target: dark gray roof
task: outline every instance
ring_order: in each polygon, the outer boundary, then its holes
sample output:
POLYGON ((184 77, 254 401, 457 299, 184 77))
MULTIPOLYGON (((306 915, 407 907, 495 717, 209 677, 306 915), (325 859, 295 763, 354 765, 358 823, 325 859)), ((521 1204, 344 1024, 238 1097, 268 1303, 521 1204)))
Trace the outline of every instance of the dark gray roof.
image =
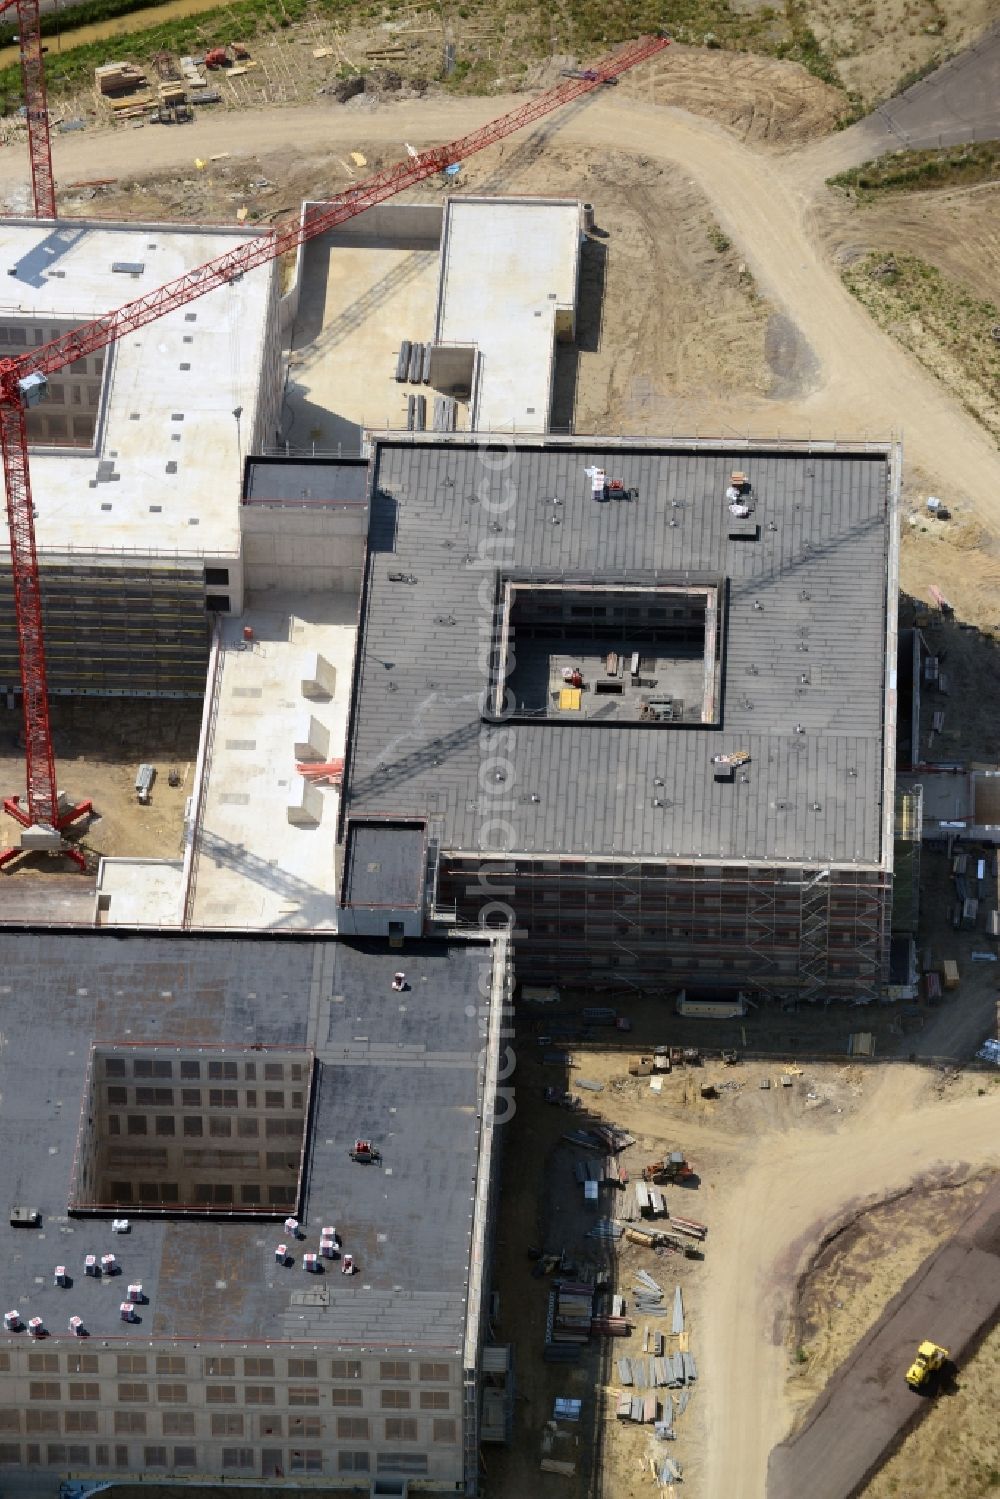
POLYGON ((254 456, 247 459, 244 483, 244 500, 249 502, 294 505, 313 505, 326 503, 363 502, 366 494, 368 465, 365 459, 318 460, 289 457, 264 457, 254 456))
POLYGON ((343 890, 345 904, 399 908, 420 906, 423 886, 425 829, 423 824, 388 821, 383 823, 352 823, 348 829, 343 890))
POLYGON ((887 575, 892 534, 888 450, 854 453, 735 447, 731 450, 535 445, 488 454, 472 444, 379 443, 374 468, 369 561, 345 799, 348 814, 426 815, 443 848, 498 850, 497 813, 510 827, 511 851, 661 855, 729 859, 879 863, 881 856, 887 575), (728 592, 721 727, 657 728, 551 723, 513 725, 484 736, 480 713, 494 571, 499 567, 592 578, 677 581, 689 574, 725 576, 728 592), (746 470, 756 491, 760 540, 731 542, 724 493, 732 469, 746 470), (595 503, 584 469, 592 463, 640 491, 633 503, 595 503), (714 782, 710 755, 743 747, 752 752, 748 784, 714 782), (498 751, 508 763, 499 796, 479 769, 498 751))
POLYGON ((0 1301, 26 1319, 39 1314, 54 1336, 65 1336, 69 1315, 80 1315, 92 1336, 126 1334, 117 1312, 127 1282, 139 1279, 149 1297, 141 1325, 153 1337, 282 1338, 461 1348, 477 1164, 480 1030, 478 984, 484 949, 479 944, 408 943, 404 955, 409 991, 391 991, 400 953, 378 943, 130 938, 0 933, 4 1044, 0 1051, 0 1137, 7 1197, 0 1219, 0 1301), (157 1221, 134 1216, 129 1236, 113 1235, 109 1218, 68 1217, 66 1208, 87 1061, 92 1041, 314 1045, 317 1055, 316 1096, 302 1220, 307 1231, 288 1270, 275 1265, 274 1246, 286 1238, 281 1222, 157 1221), (361 1273, 315 1276, 302 1271, 302 1253, 318 1249, 320 1227, 333 1222, 361 1273), (83 1276, 84 1255, 116 1252, 123 1274, 104 1285, 83 1276), (373 1139, 383 1151, 383 1166, 354 1165, 346 1153, 356 1137, 373 1139), (18 1204, 41 1210, 41 1231, 9 1227, 9 1208, 18 1204), (75 1282, 69 1291, 53 1286, 55 1264, 65 1263, 75 1282))

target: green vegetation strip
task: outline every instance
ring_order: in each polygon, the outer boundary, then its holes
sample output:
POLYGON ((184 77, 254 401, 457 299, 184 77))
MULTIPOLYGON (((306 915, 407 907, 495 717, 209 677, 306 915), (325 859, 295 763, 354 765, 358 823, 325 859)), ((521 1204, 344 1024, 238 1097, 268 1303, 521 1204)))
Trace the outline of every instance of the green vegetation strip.
MULTIPOLYGON (((515 40, 508 46, 463 46, 461 24, 456 29, 460 39, 454 69, 442 82, 458 92, 486 92, 499 82, 507 86, 534 63, 560 52, 591 60, 611 45, 663 28, 681 43, 750 52, 798 62, 815 75, 840 90, 844 89, 835 67, 806 21, 804 0, 786 0, 782 8, 767 6, 739 11, 726 0, 570 0, 555 9, 541 0, 463 0, 454 11, 459 21, 487 22, 499 41, 504 32, 515 40)), ((218 45, 285 28, 309 15, 335 19, 342 26, 374 26, 414 7, 410 0, 388 0, 370 5, 358 0, 234 0, 231 4, 78 48, 68 46, 74 26, 125 16, 142 7, 133 0, 89 0, 60 14, 43 18, 44 35, 61 34, 61 50, 46 55, 48 86, 54 96, 90 81, 93 68, 115 58, 144 63, 159 49, 179 53, 201 50, 208 40, 218 45)), ((0 70, 0 95, 9 110, 16 107, 20 81, 17 67, 0 70)), ((845 93, 845 122, 856 113, 856 101, 845 93)))
POLYGON ((885 155, 828 179, 828 184, 856 196, 861 201, 870 201, 882 193, 928 190, 1000 180, 1000 141, 994 140, 976 144, 918 151, 900 151, 885 155))
MULTIPOLYGON (((234 3, 169 21, 128 34, 54 52, 50 49, 46 56, 46 79, 50 98, 93 82, 93 69, 112 60, 130 60, 146 65, 158 50, 179 54, 202 51, 206 45, 220 45, 289 27, 318 8, 308 0, 238 0, 234 3)), ((16 65, 0 70, 0 93, 6 113, 20 105, 20 69, 16 65)), ((323 0, 318 11, 327 15, 358 13, 351 0, 323 0)), ((94 0, 99 4, 115 5, 118 0, 94 0)), ((66 38, 65 21, 73 12, 64 12, 63 42, 66 38)), ((136 7, 123 5, 119 16, 136 7)))
POLYGON ((997 394, 1000 387, 1000 310, 995 303, 980 299, 934 266, 914 256, 875 251, 854 262, 842 273, 845 285, 874 318, 938 378, 944 380, 967 410, 1000 441, 1000 413, 997 394))
MULTIPOLYGON (((57 8, 40 15, 40 31, 43 38, 65 35, 82 26, 114 20, 138 10, 165 4, 169 0, 84 0, 68 9, 57 8)), ((16 39, 18 28, 15 23, 0 25, 0 46, 10 46, 16 39)))

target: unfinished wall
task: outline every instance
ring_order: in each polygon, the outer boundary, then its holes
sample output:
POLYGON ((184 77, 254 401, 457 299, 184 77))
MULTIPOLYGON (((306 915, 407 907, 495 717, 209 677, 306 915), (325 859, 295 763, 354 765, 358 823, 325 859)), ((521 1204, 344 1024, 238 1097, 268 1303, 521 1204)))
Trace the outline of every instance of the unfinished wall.
POLYGON ((280 415, 283 393, 284 377, 281 343, 283 327, 283 310, 279 302, 277 267, 272 267, 269 296, 258 377, 253 430, 250 436, 249 451, 259 452, 279 438, 280 415))
POLYGON ((242 506, 243 562, 245 587, 250 590, 287 589, 302 591, 360 592, 364 563, 367 527, 367 506, 353 505, 336 508, 254 504, 242 506))
MULTIPOLYGON (((202 697, 208 657, 208 628, 206 618, 206 567, 201 561, 167 561, 120 565, 48 560, 43 553, 40 571, 49 687, 50 692, 72 694, 202 697)), ((10 565, 0 567, 0 690, 19 689, 20 677, 10 565)), ((230 584, 209 587, 212 594, 231 599, 230 584)), ((233 559, 218 565, 232 581, 233 559)))
MULTIPOLYGON (((443 218, 443 204, 385 203, 369 209, 322 236, 322 241, 329 245, 348 244, 358 247, 368 244, 374 247, 408 249, 436 249, 441 241, 443 218)), ((307 203, 303 205, 303 213, 306 217, 327 205, 307 203)))

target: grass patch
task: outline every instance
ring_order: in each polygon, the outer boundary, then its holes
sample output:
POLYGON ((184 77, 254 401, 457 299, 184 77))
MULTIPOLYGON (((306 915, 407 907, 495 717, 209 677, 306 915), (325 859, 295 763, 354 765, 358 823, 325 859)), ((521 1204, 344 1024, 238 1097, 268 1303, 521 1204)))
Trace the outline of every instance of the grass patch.
POLYGON ((884 329, 894 336, 931 372, 956 394, 965 407, 1000 443, 1000 310, 995 303, 974 296, 963 285, 943 275, 938 268, 914 256, 873 251, 843 271, 844 284, 884 329))
POLYGON ((828 185, 840 189, 861 202, 873 200, 881 194, 895 192, 923 191, 1000 180, 1000 140, 919 151, 901 151, 885 155, 828 179, 828 185))
MULTIPOLYGON (((234 3, 164 22, 133 33, 75 47, 67 47, 67 19, 78 12, 63 12, 63 50, 47 53, 45 62, 48 93, 52 98, 92 83, 94 69, 113 59, 133 61, 149 71, 153 54, 161 50, 179 54, 201 51, 207 44, 222 45, 287 28, 311 14, 344 18, 358 10, 352 0, 238 0, 234 3)), ((0 99, 5 114, 20 107, 20 68, 16 65, 0 70, 0 99)), ((388 15, 402 7, 402 0, 385 0, 383 11, 388 15)), ((94 0, 98 4, 116 5, 117 0, 94 0)), ((126 6, 116 14, 125 15, 136 7, 126 6)))

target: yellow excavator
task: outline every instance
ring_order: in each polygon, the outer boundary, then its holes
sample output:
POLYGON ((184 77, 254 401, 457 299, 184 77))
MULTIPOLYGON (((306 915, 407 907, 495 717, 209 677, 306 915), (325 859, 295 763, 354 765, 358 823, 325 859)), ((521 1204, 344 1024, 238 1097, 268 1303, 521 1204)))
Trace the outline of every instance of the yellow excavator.
POLYGON ((906 1381, 910 1388, 919 1392, 927 1390, 944 1370, 949 1358, 948 1350, 930 1341, 925 1341, 920 1344, 915 1358, 906 1373, 906 1381))

